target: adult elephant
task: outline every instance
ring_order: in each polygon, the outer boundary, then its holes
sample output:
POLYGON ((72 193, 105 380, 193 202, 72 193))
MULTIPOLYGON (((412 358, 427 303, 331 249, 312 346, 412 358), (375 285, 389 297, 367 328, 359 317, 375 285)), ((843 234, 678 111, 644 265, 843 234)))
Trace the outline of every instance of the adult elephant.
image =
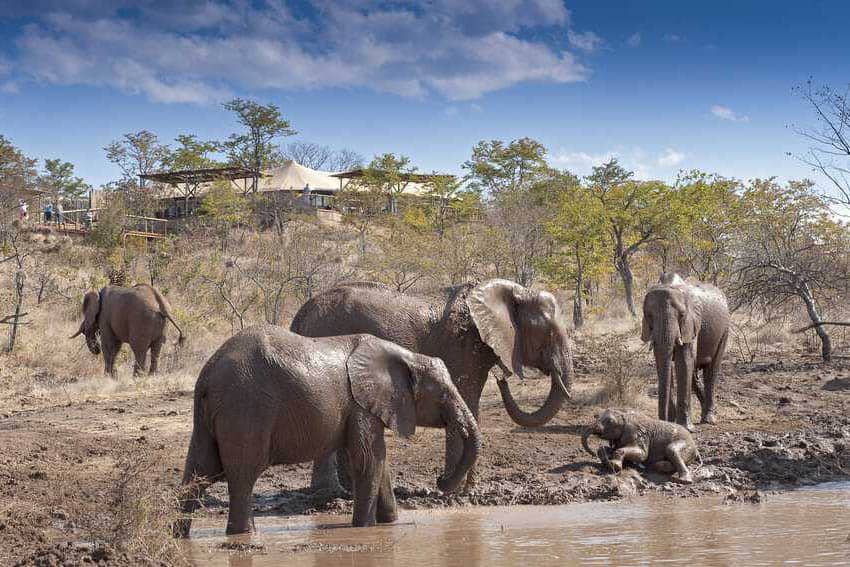
POLYGON ((103 352, 106 373, 115 376, 114 361, 123 343, 129 343, 135 357, 134 374, 138 374, 145 369, 148 349, 151 353, 150 373, 157 372, 159 355, 166 339, 165 330, 166 320, 170 321, 179 333, 178 343, 184 343, 184 335, 173 317, 167 300, 154 288, 145 284, 139 284, 132 287, 106 286, 98 292, 90 291, 84 297, 82 308, 84 319, 78 330, 71 338, 84 334, 89 349, 95 356, 103 352))
MULTIPOLYGON (((573 372, 571 350, 567 334, 559 319, 555 298, 548 292, 531 290, 510 281, 495 279, 476 285, 468 284, 419 295, 401 293, 376 283, 353 283, 341 285, 316 296, 303 305, 293 319, 291 330, 302 335, 315 337, 354 333, 368 333, 394 342, 412 351, 441 358, 445 363, 455 385, 474 416, 478 418, 480 397, 491 368, 498 364, 507 375, 511 372, 523 377, 523 367, 533 367, 551 377, 551 386, 546 401, 534 412, 528 414, 519 408, 505 379, 499 379, 498 384, 506 410, 516 424, 528 427, 541 426, 553 418, 568 398, 573 372)), ((336 458, 332 455, 313 464, 313 488, 338 489, 336 458)), ((447 430, 446 443, 446 466, 451 467, 462 455, 463 443, 447 430)), ((469 476, 469 484, 475 484, 474 470, 469 476)))
MULTIPOLYGON (((300 336, 275 326, 262 326, 243 331, 225 342, 203 367, 194 390, 194 425, 182 483, 181 508, 186 515, 194 511, 207 485, 218 480, 227 480, 230 503, 227 534, 252 531, 251 500, 254 482, 268 466, 314 460, 333 450, 346 449, 352 464, 354 487, 353 526, 365 526, 394 521, 398 515, 385 455, 384 428, 390 428, 403 437, 412 436, 416 426, 445 427, 463 440, 463 455, 456 467, 445 471, 437 480, 438 487, 447 493, 456 489, 477 457, 481 439, 475 419, 455 388, 442 360, 410 352, 394 344, 369 335, 349 335, 317 339, 300 336)), ((175 526, 175 534, 186 537, 190 531, 190 519, 184 516, 175 526)))
POLYGON ((663 274, 659 282, 648 290, 643 303, 642 341, 651 343, 655 357, 658 379, 658 419, 675 422, 691 430, 690 405, 692 385, 701 404, 701 423, 716 423, 715 391, 728 338, 730 318, 726 297, 721 290, 709 284, 685 282, 678 274, 663 274), (671 394, 672 372, 675 365, 677 401, 674 406, 671 394), (698 384, 697 373, 702 370, 703 387, 698 384))

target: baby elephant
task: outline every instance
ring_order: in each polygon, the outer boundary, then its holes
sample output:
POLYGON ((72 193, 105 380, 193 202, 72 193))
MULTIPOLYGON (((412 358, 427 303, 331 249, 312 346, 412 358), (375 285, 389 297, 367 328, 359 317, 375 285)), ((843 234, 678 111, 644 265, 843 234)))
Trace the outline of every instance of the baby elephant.
POLYGON ((657 472, 666 473, 673 473, 672 480, 690 485, 693 481, 687 465, 696 459, 701 463, 701 458, 695 443, 689 431, 681 425, 648 417, 631 410, 606 409, 591 428, 582 435, 582 445, 587 452, 600 458, 611 471, 616 473, 622 470, 625 461, 645 464, 657 472), (610 447, 600 447, 594 454, 587 441, 592 434, 609 441, 610 447))
MULTIPOLYGON (((385 428, 405 437, 413 435, 416 426, 446 428, 464 440, 463 455, 453 470, 446 470, 436 483, 445 493, 457 489, 476 459, 481 441, 477 423, 455 387, 442 360, 415 353, 367 334, 320 338, 306 338, 275 326, 262 326, 243 331, 226 341, 203 367, 194 390, 194 425, 184 473, 181 501, 183 513, 194 512, 206 486, 221 479, 227 482, 230 501, 227 534, 253 532, 252 494, 255 481, 268 466, 305 462, 322 458, 336 450, 348 451, 354 484, 353 526, 365 526, 394 521, 397 515, 389 468, 386 464, 385 428)), ((191 518, 185 517, 174 526, 175 536, 188 536, 191 518)))

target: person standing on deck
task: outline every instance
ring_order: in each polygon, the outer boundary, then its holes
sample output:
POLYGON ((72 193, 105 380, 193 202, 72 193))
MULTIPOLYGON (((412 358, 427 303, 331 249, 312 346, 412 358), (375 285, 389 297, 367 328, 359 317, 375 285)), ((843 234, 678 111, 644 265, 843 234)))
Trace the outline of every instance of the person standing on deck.
POLYGON ((24 223, 28 218, 28 206, 26 202, 20 198, 18 208, 19 220, 24 223))
POLYGON ((48 201, 44 209, 44 218, 45 224, 50 224, 50 223, 52 219, 52 214, 53 210, 52 203, 48 201))
POLYGON ((64 212, 63 207, 60 200, 57 201, 55 212, 56 214, 56 221, 57 225, 62 225, 64 222, 64 218, 63 214, 64 212))

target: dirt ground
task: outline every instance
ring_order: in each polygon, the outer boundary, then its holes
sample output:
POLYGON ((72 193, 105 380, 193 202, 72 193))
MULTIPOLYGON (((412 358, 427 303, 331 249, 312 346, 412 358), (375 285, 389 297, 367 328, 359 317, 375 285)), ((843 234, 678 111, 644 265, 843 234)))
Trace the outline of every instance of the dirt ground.
MULTIPOLYGON (((532 430, 515 426, 504 411, 494 380, 488 383, 481 406, 483 445, 478 464, 480 482, 472 492, 446 497, 437 492, 434 482, 442 467, 443 432, 420 429, 411 440, 402 440, 387 432, 389 454, 401 509, 472 505, 555 504, 614 499, 654 490, 678 498, 720 493, 731 500, 753 499, 754 492, 850 477, 850 360, 840 359, 827 366, 802 353, 769 356, 748 364, 726 362, 720 390, 718 425, 698 425, 696 435, 704 460, 692 486, 675 485, 665 477, 645 475, 629 469, 617 477, 606 473, 580 448, 580 431, 603 408, 586 403, 598 387, 592 361, 579 350, 576 357, 575 399, 549 425, 532 430)), ((0 565, 71 565, 86 561, 103 564, 137 564, 133 557, 69 544, 86 541, 97 526, 97 511, 115 504, 115 461, 137 460, 131 481, 160 493, 174 487, 180 478, 192 424, 192 376, 170 381, 153 377, 121 387, 82 387, 73 380, 46 375, 35 377, 45 384, 39 395, 9 393, 0 400, 0 565)), ((308 464, 270 468, 255 487, 257 514, 284 515, 323 512, 350 513, 351 501, 331 495, 310 493, 308 464)), ((549 380, 513 382, 514 394, 526 409, 538 404, 544 399, 549 380)), ((227 502, 226 488, 221 482, 210 490, 204 511, 224 527, 227 502)), ((647 379, 639 406, 651 413, 653 384, 647 379)), ((1 378, 10 381, 17 371, 6 358, 1 378)))

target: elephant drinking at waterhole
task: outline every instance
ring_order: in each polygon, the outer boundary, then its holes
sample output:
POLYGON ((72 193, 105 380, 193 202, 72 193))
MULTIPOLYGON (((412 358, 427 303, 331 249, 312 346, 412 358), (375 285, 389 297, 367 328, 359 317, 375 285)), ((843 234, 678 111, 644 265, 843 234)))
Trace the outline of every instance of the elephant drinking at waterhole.
POLYGON ((632 410, 607 409, 601 414, 592 427, 587 429, 582 437, 582 446, 590 454, 598 457, 611 472, 617 473, 621 471, 625 462, 642 463, 656 472, 673 473, 672 480, 690 485, 693 480, 687 465, 696 460, 701 460, 697 447, 690 433, 685 427, 669 422, 651 418, 632 410), (589 446, 590 436, 597 436, 608 441, 610 447, 600 446, 595 453, 589 446))
MULTIPOLYGON (((197 509, 201 495, 211 482, 226 480, 230 501, 227 534, 252 532, 251 497, 256 479, 271 465, 298 463, 322 458, 335 450, 346 449, 351 465, 354 488, 353 526, 365 526, 395 521, 397 513, 386 456, 385 427, 404 437, 413 435, 416 425, 449 429, 463 442, 463 454, 453 469, 446 469, 437 481, 438 488, 448 493, 458 488, 476 459, 481 441, 477 423, 452 382, 442 360, 411 352, 390 342, 362 334, 317 339, 300 336, 275 326, 262 326, 243 331, 225 342, 203 367, 194 390, 194 423, 182 484, 182 511, 188 514, 197 509)), ((191 520, 183 517, 175 526, 175 535, 188 536, 191 520)))

